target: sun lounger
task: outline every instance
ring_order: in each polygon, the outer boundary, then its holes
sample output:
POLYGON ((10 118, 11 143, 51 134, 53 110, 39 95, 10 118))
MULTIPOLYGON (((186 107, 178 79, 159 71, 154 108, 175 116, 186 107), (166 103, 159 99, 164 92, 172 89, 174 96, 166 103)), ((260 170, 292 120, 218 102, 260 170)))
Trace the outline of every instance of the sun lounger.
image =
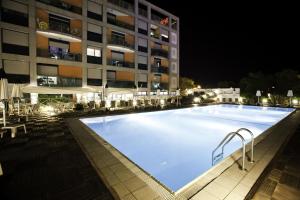
POLYGON ((24 129, 25 134, 27 133, 25 124, 11 124, 11 125, 3 127, 2 126, 2 130, 10 129, 11 131, 11 137, 14 138, 17 132, 17 128, 23 127, 24 129))

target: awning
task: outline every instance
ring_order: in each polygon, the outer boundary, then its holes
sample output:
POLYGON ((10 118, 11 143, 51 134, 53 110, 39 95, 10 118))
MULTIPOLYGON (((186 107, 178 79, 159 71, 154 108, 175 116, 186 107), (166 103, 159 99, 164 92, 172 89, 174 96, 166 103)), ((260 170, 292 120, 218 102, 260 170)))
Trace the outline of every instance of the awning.
POLYGON ((51 87, 33 86, 29 86, 29 85, 22 88, 23 93, 29 93, 48 94, 76 94, 81 93, 79 94, 88 93, 101 93, 102 89, 102 87, 97 88, 87 87, 51 87))

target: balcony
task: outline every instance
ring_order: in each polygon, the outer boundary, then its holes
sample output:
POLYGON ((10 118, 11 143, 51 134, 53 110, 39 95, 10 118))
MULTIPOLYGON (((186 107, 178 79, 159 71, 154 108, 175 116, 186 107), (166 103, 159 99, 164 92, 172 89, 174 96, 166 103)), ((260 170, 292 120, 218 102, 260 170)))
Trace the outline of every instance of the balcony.
POLYGON ((134 5, 122 0, 108 0, 109 3, 113 4, 125 9, 130 11, 133 12, 134 12, 134 5))
POLYGON ((151 65, 151 72, 156 73, 160 73, 169 74, 169 68, 164 66, 157 67, 159 66, 155 65, 151 65))
POLYGON ((37 27, 38 28, 37 33, 38 33, 47 37, 50 38, 72 42, 80 42, 81 40, 81 31, 75 28, 73 29, 71 29, 69 25, 63 23, 59 23, 54 21, 51 21, 48 23, 41 21, 42 22, 38 22, 37 27))
POLYGON ((135 29, 136 28, 132 25, 119 20, 114 19, 110 18, 107 18, 107 22, 110 24, 124 28, 134 31, 135 29))
POLYGON ((81 54, 68 53, 64 53, 50 52, 49 50, 43 49, 37 49, 37 56, 40 57, 50 58, 60 60, 65 60, 72 61, 81 62, 82 60, 81 54))
POLYGON ((131 68, 135 68, 135 64, 131 62, 124 61, 120 61, 112 59, 107 59, 107 65, 115 66, 120 67, 131 68))
POLYGON ((74 13, 80 14, 81 16, 82 12, 82 8, 69 4, 63 1, 57 0, 53 1, 55 0, 36 0, 38 1, 46 4, 49 5, 62 9, 73 12, 74 13))
POLYGON ((108 38, 108 48, 112 49, 113 50, 125 52, 132 52, 130 53, 134 52, 134 48, 135 48, 134 44, 128 43, 124 38, 112 36, 111 38, 108 38))
POLYGON ((38 76, 37 82, 38 84, 38 86, 57 87, 82 87, 82 79, 78 78, 70 78, 55 76, 52 77, 48 76, 38 76))
POLYGON ((134 88, 135 84, 135 82, 133 81, 128 81, 112 80, 107 80, 107 83, 108 87, 117 88, 134 88))
POLYGON ((154 48, 152 49, 151 50, 151 54, 152 56, 156 56, 162 58, 167 58, 167 60, 169 56, 169 52, 167 50, 154 48))

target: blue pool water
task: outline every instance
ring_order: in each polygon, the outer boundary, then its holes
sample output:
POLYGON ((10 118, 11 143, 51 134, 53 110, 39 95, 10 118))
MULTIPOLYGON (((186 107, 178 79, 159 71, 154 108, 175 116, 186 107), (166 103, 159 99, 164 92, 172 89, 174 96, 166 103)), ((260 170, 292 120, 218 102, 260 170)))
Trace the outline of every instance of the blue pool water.
MULTIPOLYGON (((264 131, 272 126, 292 112, 294 109, 230 105, 212 105, 214 106, 198 107, 165 111, 102 117, 80 119, 83 123, 121 152, 136 164, 142 168, 160 182, 175 192, 193 180, 212 167, 211 154, 213 150, 228 133, 243 127, 252 131, 256 137, 264 131)), ((241 142, 236 138, 226 146, 224 158, 229 155, 241 147, 241 142)), ((250 140, 249 134, 244 134, 248 143, 250 140)))

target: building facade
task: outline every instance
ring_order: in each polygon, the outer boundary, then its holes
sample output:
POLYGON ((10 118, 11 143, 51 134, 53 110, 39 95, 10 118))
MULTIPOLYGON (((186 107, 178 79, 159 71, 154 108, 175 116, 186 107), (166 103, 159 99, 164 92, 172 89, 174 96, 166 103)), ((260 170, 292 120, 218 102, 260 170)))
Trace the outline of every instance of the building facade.
POLYGON ((150 94, 158 89, 170 92, 174 92, 178 86, 179 78, 179 18, 143 0, 14 0, 2 0, 1 5, 1 18, 0 67, 4 68, 8 76, 9 83, 22 83, 28 85, 28 93, 45 93, 45 87, 49 93, 59 93, 55 88, 60 88, 61 93, 74 93, 78 90, 82 92, 86 88, 97 93, 103 93, 103 88, 107 88, 108 92, 122 93, 130 92, 134 87, 145 94, 150 94))

